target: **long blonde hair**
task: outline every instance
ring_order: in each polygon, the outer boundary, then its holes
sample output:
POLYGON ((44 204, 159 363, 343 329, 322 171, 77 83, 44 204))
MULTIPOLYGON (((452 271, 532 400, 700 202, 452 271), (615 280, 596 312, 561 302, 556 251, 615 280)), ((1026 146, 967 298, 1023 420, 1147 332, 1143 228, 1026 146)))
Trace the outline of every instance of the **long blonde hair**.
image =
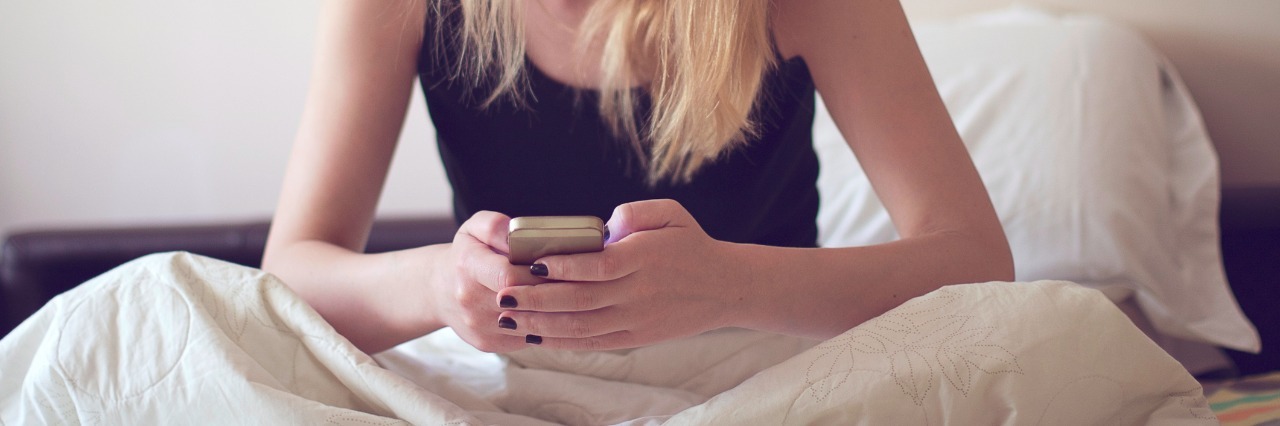
MULTIPOLYGON (((776 63, 768 26, 770 0, 598 0, 589 10, 578 36, 578 49, 585 49, 588 43, 601 42, 603 51, 599 111, 614 135, 631 141, 647 171, 647 183, 688 182, 701 167, 743 142, 757 130, 752 115, 764 76, 776 63), (653 105, 645 123, 636 122, 637 98, 629 84, 644 80, 653 105)), ((524 25, 521 0, 460 0, 463 17, 460 37, 456 37, 461 59, 455 73, 474 84, 492 84, 493 90, 483 104, 487 105, 506 95, 522 104, 526 94, 524 25)))

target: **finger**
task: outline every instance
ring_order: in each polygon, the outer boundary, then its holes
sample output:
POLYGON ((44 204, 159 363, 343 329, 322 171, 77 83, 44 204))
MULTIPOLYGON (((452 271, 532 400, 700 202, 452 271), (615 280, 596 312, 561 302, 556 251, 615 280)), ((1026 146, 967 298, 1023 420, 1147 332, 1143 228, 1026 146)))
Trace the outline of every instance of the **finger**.
POLYGON ((598 336, 582 338, 552 337, 545 337, 533 334, 525 335, 526 346, 535 345, 555 349, 582 351, 601 351, 632 348, 642 346, 644 342, 639 341, 633 332, 624 330, 598 336))
POLYGON ((469 344, 483 352, 492 353, 504 353, 527 348, 529 345, 523 335, 514 335, 502 333, 485 333, 477 335, 466 335, 462 333, 458 333, 461 338, 469 344))
POLYGON ((459 235, 466 235, 483 244, 492 248, 505 255, 510 252, 507 240, 509 229, 510 218, 503 214, 490 211, 479 211, 461 225, 458 231, 459 235))
MULTIPOLYGON (((480 284, 496 293, 507 288, 545 283, 549 280, 532 275, 528 267, 510 264, 505 255, 495 253, 482 244, 472 242, 474 246, 464 248, 460 266, 471 280, 480 284)), ((459 244, 467 244, 465 241, 459 244)))
POLYGON ((493 318, 497 317, 503 311, 487 303, 494 297, 494 293, 479 285, 466 285, 463 297, 459 297, 456 307, 463 311, 449 325, 463 340, 482 351, 492 353, 501 353, 522 349, 528 345, 524 343, 523 335, 515 336, 493 327, 493 318))
POLYGON ((456 238, 455 242, 463 245, 474 244, 478 247, 464 247, 465 253, 462 262, 469 278, 496 292, 507 287, 542 283, 547 281, 529 273, 528 268, 510 265, 506 257, 509 247, 506 242, 509 229, 510 218, 503 214, 490 211, 479 211, 459 227, 458 235, 463 238, 456 238))
POLYGON ((609 237, 606 244, 618 241, 633 233, 673 226, 697 226, 696 222, 683 206, 673 199, 658 199, 633 202, 620 205, 615 208, 606 226, 609 231, 609 237))
POLYGON ((539 270, 539 275, 550 280, 582 282, 599 281, 609 281, 621 279, 638 270, 641 262, 641 257, 633 254, 634 248, 624 245, 612 245, 599 252, 547 256, 536 260, 530 271, 539 270))
POLYGON ((498 320, 498 330, 503 333, 514 336, 537 335, 542 337, 585 338, 601 336, 624 330, 625 326, 624 319, 619 316, 617 308, 608 308, 594 311, 565 313, 526 312, 512 311, 502 313, 498 320))
POLYGON ((544 284, 506 288, 498 293, 499 299, 509 301, 504 308, 512 310, 544 312, 579 312, 596 310, 617 304, 622 297, 620 283, 615 282, 601 283, 574 283, 555 282, 544 284))

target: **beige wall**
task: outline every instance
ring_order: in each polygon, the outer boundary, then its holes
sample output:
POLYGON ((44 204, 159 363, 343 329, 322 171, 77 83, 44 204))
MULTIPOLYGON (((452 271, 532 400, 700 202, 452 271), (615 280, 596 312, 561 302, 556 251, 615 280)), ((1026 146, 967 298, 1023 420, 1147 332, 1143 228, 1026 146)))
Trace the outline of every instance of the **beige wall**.
MULTIPOLYGON (((1064 12, 1087 12, 1107 16, 1126 23, 1142 31, 1178 68, 1203 112, 1208 129, 1219 151, 1224 185, 1229 187, 1280 186, 1280 0, 1024 0, 1016 2, 1064 12)), ((903 0, 904 7, 913 18, 938 18, 1002 7, 1015 2, 995 0, 903 0)))
MULTIPOLYGON (((218 0, 197 2, 161 0, 19 0, 0 2, 0 234, 19 228, 77 225, 109 225, 267 218, 273 211, 292 139, 305 99, 319 1, 218 0)), ((450 211, 450 194, 436 151, 421 95, 417 95, 380 208, 388 216, 450 211)))
MULTIPOLYGON (((197 2, 161 0, 19 0, 0 2, 0 234, 19 228, 77 225, 136 224, 267 217, 274 208, 283 169, 304 98, 319 2, 236 0, 197 2)), ((1227 185, 1280 185, 1280 30, 1280 0, 1037 0, 1057 10, 1091 10, 1131 23, 1148 34, 1178 64, 1202 107, 1220 150, 1227 185)), ((450 195, 433 143, 421 98, 415 100, 379 211, 386 216, 448 212, 450 195)), ((1002 6, 1007 2, 983 0, 905 0, 913 17, 944 16, 1002 6)))

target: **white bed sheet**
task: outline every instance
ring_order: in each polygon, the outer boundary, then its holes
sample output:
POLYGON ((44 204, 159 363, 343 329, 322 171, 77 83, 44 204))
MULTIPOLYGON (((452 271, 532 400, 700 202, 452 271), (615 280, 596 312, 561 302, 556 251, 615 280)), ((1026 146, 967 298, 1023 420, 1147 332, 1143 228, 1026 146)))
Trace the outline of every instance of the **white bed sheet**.
POLYGON ((258 270, 183 253, 151 255, 125 265, 55 299, 0 343, 0 424, 168 424, 175 423, 352 424, 798 424, 1217 424, 1196 381, 1138 330, 1101 293, 1065 282, 991 283, 950 286, 921 297, 824 343, 742 330, 724 330, 632 351, 585 353, 526 350, 503 357, 477 352, 447 332, 433 334, 372 358, 358 351, 281 282, 258 270))

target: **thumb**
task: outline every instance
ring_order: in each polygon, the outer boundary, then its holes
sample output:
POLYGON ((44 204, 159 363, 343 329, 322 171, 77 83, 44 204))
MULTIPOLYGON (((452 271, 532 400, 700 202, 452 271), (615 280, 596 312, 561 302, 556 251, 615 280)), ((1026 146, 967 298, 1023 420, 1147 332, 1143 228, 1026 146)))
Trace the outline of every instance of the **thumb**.
POLYGON ((606 226, 607 237, 605 244, 619 241, 634 233, 672 227, 697 227, 698 225, 691 215, 679 202, 669 199, 639 201, 622 204, 615 208, 606 226))

